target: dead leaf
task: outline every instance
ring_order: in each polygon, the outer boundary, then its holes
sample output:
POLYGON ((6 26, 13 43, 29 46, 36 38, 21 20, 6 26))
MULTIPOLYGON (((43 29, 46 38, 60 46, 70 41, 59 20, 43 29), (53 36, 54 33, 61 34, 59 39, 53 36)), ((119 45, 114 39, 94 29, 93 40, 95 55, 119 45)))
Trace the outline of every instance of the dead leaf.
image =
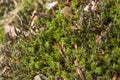
POLYGON ((56 2, 46 3, 46 5, 45 5, 48 10, 50 10, 56 6, 58 5, 58 1, 54 1, 56 2))
POLYGON ((84 11, 88 12, 90 7, 91 6, 87 5, 86 6, 84 9, 84 11))
POLYGON ((91 9, 92 11, 96 11, 97 5, 96 7, 96 2, 95 1, 91 1, 92 6, 91 9))
POLYGON ((8 24, 7 23, 4 27, 5 32, 9 34, 12 38, 15 38, 17 35, 15 31, 15 29, 13 25, 8 24))
POLYGON ((14 39, 16 36, 17 36, 15 32, 15 29, 12 25, 9 33, 14 39))
POLYGON ((23 33, 25 37, 26 37, 30 35, 30 32, 28 31, 29 32, 25 32, 23 33))

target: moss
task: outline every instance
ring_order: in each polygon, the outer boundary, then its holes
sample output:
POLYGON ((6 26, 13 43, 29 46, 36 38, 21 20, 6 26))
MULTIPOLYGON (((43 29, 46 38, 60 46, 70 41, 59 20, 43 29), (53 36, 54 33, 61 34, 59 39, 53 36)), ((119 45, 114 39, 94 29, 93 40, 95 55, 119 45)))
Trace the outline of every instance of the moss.
MULTIPOLYGON (((41 2, 41 1, 36 2, 36 4, 40 4, 35 8, 35 1, 33 0, 24 0, 22 4, 23 4, 22 9, 17 13, 17 17, 12 20, 12 23, 15 27, 17 35, 17 37, 13 39, 5 39, 8 37, 4 35, 3 27, 0 28, 0 44, 2 44, 5 46, 0 51, 5 54, 9 54, 10 56, 5 55, 5 59, 9 61, 8 62, 3 64, 9 67, 9 70, 5 72, 6 73, 1 75, 5 79, 17 80, 21 79, 24 80, 28 80, 33 79, 35 75, 40 74, 42 74, 48 78, 48 80, 52 80, 62 78, 60 79, 72 80, 76 79, 80 80, 81 78, 79 74, 76 70, 78 70, 74 61, 77 60, 79 65, 82 69, 84 72, 86 79, 94 80, 101 79, 111 79, 115 72, 119 74, 120 61, 119 57, 120 49, 119 50, 120 44, 119 46, 120 40, 119 36, 120 34, 120 26, 119 13, 120 11, 118 6, 116 5, 120 4, 120 3, 113 0, 106 0, 98 2, 99 3, 97 7, 98 7, 96 12, 91 11, 87 12, 83 11, 84 6, 88 4, 89 4, 86 0, 84 1, 85 0, 78 1, 80 0, 75 0, 71 1, 71 10, 70 15, 68 18, 63 16, 60 12, 61 9, 65 6, 64 2, 58 4, 58 6, 50 11, 46 10, 44 6, 41 2), (36 9, 37 13, 33 16, 35 16, 35 22, 32 17, 33 11, 36 9), (33 21, 35 25, 31 26, 31 24, 33 21), (17 29, 21 30, 19 31, 21 32, 17 32, 17 29), (6 42, 2 40, 4 40, 8 41, 6 42), (81 20, 82 18, 82 22, 80 22, 81 20)), ((5 6, 0 8, 0 16, 1 18, 4 14, 3 9, 4 11, 5 6)), ((10 8, 10 10, 15 9, 10 7, 8 9, 10 8)))

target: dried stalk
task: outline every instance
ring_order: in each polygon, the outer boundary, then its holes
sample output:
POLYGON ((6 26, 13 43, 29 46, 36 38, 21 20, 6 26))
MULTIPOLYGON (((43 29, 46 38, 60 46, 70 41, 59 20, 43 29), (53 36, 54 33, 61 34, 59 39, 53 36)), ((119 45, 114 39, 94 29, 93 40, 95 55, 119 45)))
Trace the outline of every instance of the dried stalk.
POLYGON ((86 80, 86 78, 84 72, 83 72, 81 67, 77 60, 75 60, 74 63, 77 67, 77 72, 81 78, 82 80, 86 80))
POLYGON ((60 53, 64 60, 66 60, 66 56, 64 48, 62 47, 58 44, 56 44, 57 47, 60 53))

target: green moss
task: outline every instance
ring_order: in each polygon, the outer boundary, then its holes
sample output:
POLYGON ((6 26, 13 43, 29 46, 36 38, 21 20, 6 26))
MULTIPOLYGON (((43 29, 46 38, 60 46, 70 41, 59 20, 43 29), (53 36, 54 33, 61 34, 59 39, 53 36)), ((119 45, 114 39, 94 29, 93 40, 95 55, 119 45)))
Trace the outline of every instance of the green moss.
POLYGON ((4 28, 2 27, 0 27, 0 43, 1 45, 4 39, 4 28))
MULTIPOLYGON (((77 71, 76 70, 77 68, 74 62, 74 60, 78 60, 78 62, 80 66, 84 72, 85 76, 88 80, 98 79, 102 80, 103 79, 111 79, 114 73, 119 73, 120 61, 119 57, 120 57, 120 22, 119 18, 120 18, 119 14, 120 12, 119 7, 114 4, 118 5, 119 3, 113 0, 108 0, 100 1, 98 5, 98 9, 95 13, 91 11, 87 12, 83 11, 85 5, 89 4, 89 3, 83 0, 79 1, 80 0, 72 0, 71 3, 71 10, 70 17, 63 17, 63 16, 60 12, 60 10, 66 5, 59 2, 58 7, 50 11, 47 10, 41 5, 40 0, 36 3, 40 5, 38 5, 37 8, 37 12, 40 13, 36 15, 37 17, 35 21, 35 25, 31 27, 31 22, 33 21, 31 17, 33 12, 35 8, 34 4, 34 0, 24 0, 22 4, 23 4, 22 8, 23 9, 18 12, 19 19, 15 18, 12 23, 16 26, 15 27, 19 28, 21 31, 17 36, 15 39, 11 39, 7 38, 12 42, 9 44, 4 43, 5 35, 3 28, 4 27, 0 27, 0 44, 4 44, 5 48, 5 51, 3 48, 2 52, 8 54, 8 52, 11 53, 10 62, 4 65, 10 64, 10 68, 7 73, 3 75, 7 76, 12 80, 19 79, 24 80, 28 80, 33 79, 34 76, 39 73, 44 74, 47 78, 49 80, 54 80, 57 78, 63 78, 67 80, 72 80, 76 79, 79 80, 81 79, 77 71), (35 34, 31 33, 27 36, 25 36, 25 33, 29 33, 32 28, 33 32, 34 30, 38 29, 38 32, 35 34), (83 18, 83 22, 81 24, 80 20, 80 16, 81 17, 83 18), (97 38, 100 38, 101 40, 97 43, 97 38), (41 13, 43 13, 46 15, 41 15, 41 13), (21 25, 20 20, 23 21, 21 25), (80 14, 83 13, 83 15, 80 14)), ((5 9, 1 7, 0 10, 0 16, 4 14, 5 13, 1 10, 5 9)), ((10 58, 6 55, 8 60, 10 58)))

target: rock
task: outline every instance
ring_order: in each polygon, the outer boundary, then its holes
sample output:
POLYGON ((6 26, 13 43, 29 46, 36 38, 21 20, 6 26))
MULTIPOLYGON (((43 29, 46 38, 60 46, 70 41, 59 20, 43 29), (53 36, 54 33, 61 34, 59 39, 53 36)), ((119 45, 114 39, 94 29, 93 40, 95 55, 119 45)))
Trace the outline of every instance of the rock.
POLYGON ((36 75, 33 80, 41 80, 40 76, 38 75, 36 75))
POLYGON ((35 76, 33 80, 46 80, 48 78, 43 74, 39 74, 35 76))

